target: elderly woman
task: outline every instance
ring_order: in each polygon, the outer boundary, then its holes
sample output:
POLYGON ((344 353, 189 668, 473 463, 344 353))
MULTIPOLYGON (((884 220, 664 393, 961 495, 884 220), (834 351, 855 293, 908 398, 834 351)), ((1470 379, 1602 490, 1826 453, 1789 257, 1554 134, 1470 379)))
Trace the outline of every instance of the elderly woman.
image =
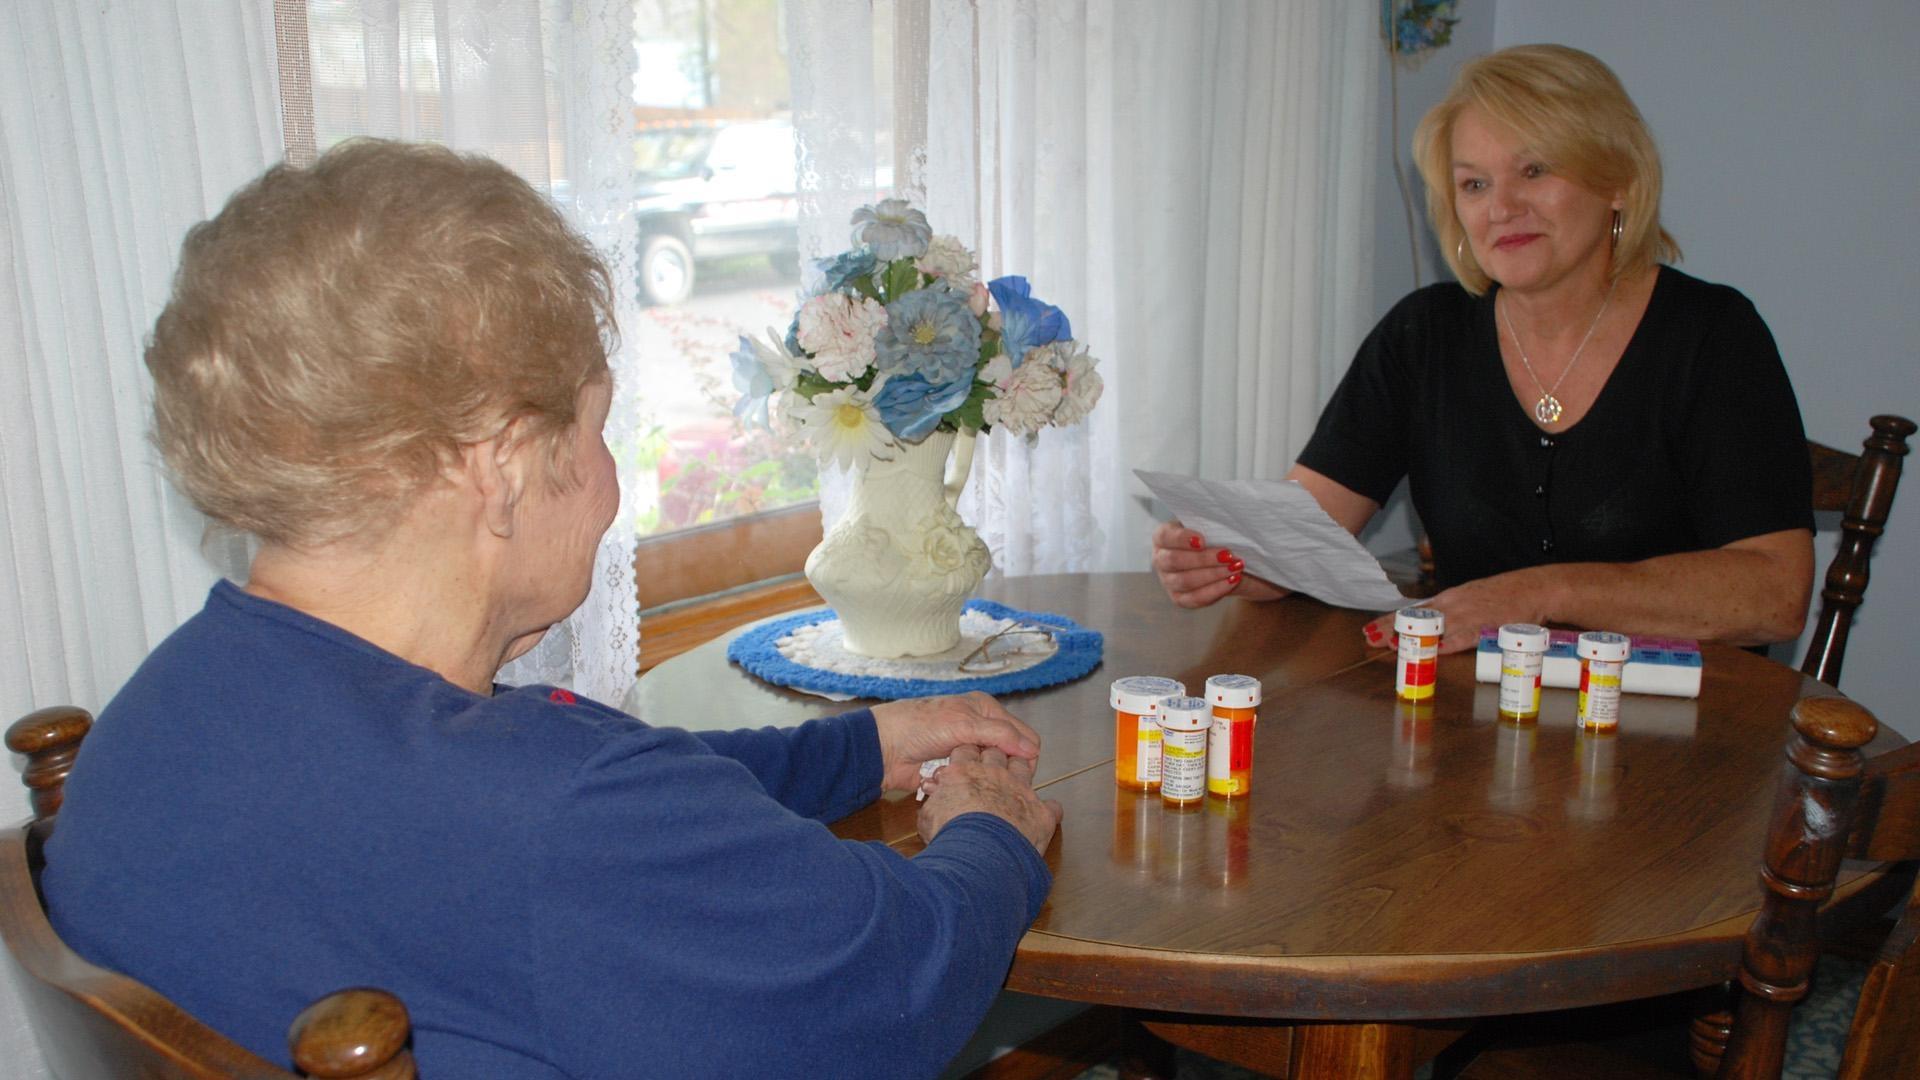
POLYGON ((1030 787, 1035 734, 984 695, 878 706, 792 728, 693 733, 649 725, 559 688, 497 686, 493 673, 581 603, 619 495, 602 429, 610 404, 608 271, 533 189, 498 164, 437 148, 367 141, 337 147, 309 168, 276 167, 193 232, 146 357, 155 379, 155 438, 178 484, 212 520, 260 540, 246 585, 217 584, 202 611, 167 638, 104 710, 74 769, 44 880, 54 925, 82 955, 145 981, 258 1054, 282 1062, 285 1025, 312 999, 343 986, 382 986, 406 1002, 424 1075, 481 1078, 932 1075, 958 1050, 988 1006, 1051 881, 1041 856, 1059 817, 1030 787), (918 815, 925 851, 908 860, 885 846, 840 841, 822 823, 918 781, 921 762, 951 754, 918 815))
MULTIPOLYGON (((1482 626, 1531 621, 1756 644, 1794 638, 1804 622, 1812 575, 1810 471, 1797 404, 1769 331, 1745 296, 1662 265, 1680 254, 1659 220, 1661 172, 1651 135, 1615 75, 1596 58, 1570 48, 1538 44, 1503 50, 1468 63, 1414 136, 1432 224, 1457 281, 1419 290, 1396 305, 1369 335, 1290 473, 1337 522, 1357 535, 1404 476, 1433 546, 1448 651, 1470 647, 1482 626)), ((1232 595, 1269 600, 1281 590, 1245 573, 1241 562, 1174 521, 1155 531, 1153 564, 1174 602, 1192 608, 1232 595)), ((1382 645, 1391 620, 1375 620, 1367 636, 1382 645)))

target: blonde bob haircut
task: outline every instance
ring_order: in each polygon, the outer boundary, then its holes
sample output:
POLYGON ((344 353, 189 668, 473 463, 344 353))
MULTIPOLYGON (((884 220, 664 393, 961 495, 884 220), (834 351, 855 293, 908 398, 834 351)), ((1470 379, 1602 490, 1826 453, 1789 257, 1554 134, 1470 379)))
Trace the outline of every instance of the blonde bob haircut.
POLYGON ((189 230, 169 302, 159 317, 144 357, 155 382, 154 439, 179 488, 215 523, 274 543, 307 546, 382 534, 410 497, 432 483, 463 446, 504 433, 510 423, 544 446, 555 485, 571 483, 571 460, 562 460, 581 389, 605 375, 614 332, 611 277, 596 253, 530 185, 497 162, 431 145, 355 139, 333 148, 308 167, 277 166, 235 194, 217 216, 189 230))
POLYGON ((1427 210, 1444 258, 1462 285, 1475 296, 1485 293, 1492 281, 1476 262, 1454 209, 1451 149, 1454 122, 1470 106, 1518 134, 1523 144, 1550 170, 1610 199, 1617 193, 1622 200, 1620 239, 1612 254, 1612 279, 1681 257, 1677 243, 1660 225, 1661 165, 1651 133, 1617 77, 1603 62, 1583 51, 1557 44, 1513 46, 1476 59, 1461 68, 1447 96, 1424 116, 1414 135, 1414 155, 1426 187, 1427 210))

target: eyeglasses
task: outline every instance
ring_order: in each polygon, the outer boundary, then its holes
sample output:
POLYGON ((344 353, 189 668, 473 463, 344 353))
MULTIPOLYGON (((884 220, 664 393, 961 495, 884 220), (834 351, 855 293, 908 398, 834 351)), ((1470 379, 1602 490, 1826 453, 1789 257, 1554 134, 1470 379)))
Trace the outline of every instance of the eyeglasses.
POLYGON ((993 673, 1010 668, 1018 657, 1039 654, 1045 646, 1053 642, 1055 630, 1048 627, 1010 623, 986 638, 958 664, 958 669, 965 673, 993 673), (995 649, 996 643, 1010 642, 1012 646, 995 649))

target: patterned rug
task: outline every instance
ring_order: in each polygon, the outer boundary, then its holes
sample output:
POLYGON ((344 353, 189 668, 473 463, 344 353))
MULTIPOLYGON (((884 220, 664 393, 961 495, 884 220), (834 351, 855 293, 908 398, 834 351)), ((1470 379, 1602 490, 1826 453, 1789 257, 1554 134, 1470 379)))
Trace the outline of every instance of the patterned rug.
POLYGON ((1808 995, 1795 1009, 1789 1026, 1782 1080, 1828 1080, 1837 1075, 1842 1051, 1869 964, 1828 954, 1818 959, 1808 995))

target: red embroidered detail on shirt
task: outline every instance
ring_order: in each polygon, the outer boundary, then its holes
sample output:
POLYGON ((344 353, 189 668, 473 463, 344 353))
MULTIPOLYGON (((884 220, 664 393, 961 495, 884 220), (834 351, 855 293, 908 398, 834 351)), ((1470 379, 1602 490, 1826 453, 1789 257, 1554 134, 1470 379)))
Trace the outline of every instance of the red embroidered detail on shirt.
POLYGON ((549 700, 553 702, 571 705, 577 702, 576 696, 572 693, 563 689, 553 689, 549 695, 549 700))

